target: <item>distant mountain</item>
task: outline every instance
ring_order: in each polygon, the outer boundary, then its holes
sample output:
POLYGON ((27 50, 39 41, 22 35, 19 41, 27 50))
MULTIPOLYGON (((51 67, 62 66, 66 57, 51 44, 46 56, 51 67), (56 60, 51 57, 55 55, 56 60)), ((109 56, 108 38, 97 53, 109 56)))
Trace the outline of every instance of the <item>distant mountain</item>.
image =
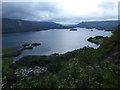
POLYGON ((2 33, 7 33, 20 32, 35 31, 45 30, 48 29, 52 29, 65 28, 65 26, 63 26, 60 24, 59 24, 52 22, 37 22, 29 21, 14 19, 2 19, 2 33))
POLYGON ((45 29, 43 30, 50 29, 60 29, 65 27, 63 25, 52 22, 38 22, 39 28, 38 30, 42 30, 45 29))
POLYGON ((118 25, 118 21, 117 20, 115 21, 98 21, 86 22, 82 22, 76 25, 76 27, 85 28, 92 28, 101 29, 110 30, 114 30, 118 25))
POLYGON ((7 33, 16 32, 27 31, 31 31, 36 28, 37 29, 39 25, 35 23, 27 21, 20 20, 8 19, 2 19, 2 33, 7 33))
POLYGON ((82 28, 92 28, 101 29, 110 30, 114 30, 118 25, 118 21, 102 21, 86 22, 82 22, 78 24, 74 25, 69 25, 67 26, 52 22, 42 22, 32 21, 28 21, 16 19, 9 19, 3 18, 2 21, 2 33, 8 33, 21 32, 36 31, 38 31, 50 29, 64 29, 77 28, 75 27, 82 28))

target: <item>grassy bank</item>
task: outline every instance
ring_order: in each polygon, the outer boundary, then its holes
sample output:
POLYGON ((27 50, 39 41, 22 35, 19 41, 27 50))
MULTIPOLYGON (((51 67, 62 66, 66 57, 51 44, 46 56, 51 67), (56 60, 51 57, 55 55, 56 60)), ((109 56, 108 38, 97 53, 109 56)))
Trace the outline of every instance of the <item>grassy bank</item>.
POLYGON ((87 40, 90 42, 97 44, 102 44, 104 41, 105 40, 109 37, 97 36, 95 37, 91 37, 87 40))
POLYGON ((26 44, 23 44, 17 47, 14 47, 2 49, 2 53, 3 53, 2 57, 5 58, 12 57, 16 57, 20 55, 21 53, 22 55, 22 51, 29 49, 32 49, 37 46, 41 45, 41 43, 30 43, 26 44))

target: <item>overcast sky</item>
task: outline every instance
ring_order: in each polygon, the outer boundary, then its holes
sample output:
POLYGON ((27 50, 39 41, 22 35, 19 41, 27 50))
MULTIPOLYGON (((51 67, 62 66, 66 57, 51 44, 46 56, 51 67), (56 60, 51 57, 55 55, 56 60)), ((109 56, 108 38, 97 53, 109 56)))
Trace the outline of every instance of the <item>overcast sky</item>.
POLYGON ((86 21, 103 20, 114 20, 118 18, 118 0, 57 0, 51 1, 53 0, 42 1, 38 0, 41 2, 3 2, 2 5, 2 16, 3 18, 20 19, 34 21, 51 21, 69 24, 70 23, 77 23, 82 21, 86 21))

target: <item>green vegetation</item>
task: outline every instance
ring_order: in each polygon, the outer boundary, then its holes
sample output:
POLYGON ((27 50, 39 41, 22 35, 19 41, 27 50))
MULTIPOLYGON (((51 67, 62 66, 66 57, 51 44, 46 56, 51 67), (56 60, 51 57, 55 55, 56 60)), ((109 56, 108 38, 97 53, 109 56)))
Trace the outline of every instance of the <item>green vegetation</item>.
POLYGON ((103 43, 104 40, 102 39, 98 39, 93 38, 89 40, 91 41, 89 42, 95 42, 93 43, 99 44, 103 43))
POLYGON ((21 59, 20 60, 15 62, 8 58, 6 61, 3 57, 3 88, 119 88, 119 86, 118 82, 120 79, 120 66, 119 68, 120 63, 119 58, 120 60, 120 48, 117 46, 120 46, 120 32, 118 29, 120 29, 120 25, 116 31, 114 31, 112 36, 104 41, 97 50, 89 47, 84 47, 84 48, 63 54, 55 54, 48 56, 26 56, 21 59), (22 70, 28 70, 30 67, 33 71, 36 66, 46 68, 46 71, 44 72, 39 73, 35 74, 32 72, 26 76, 20 76, 18 77, 15 73, 22 70))
POLYGON ((22 47, 20 45, 19 47, 15 47, 2 49, 2 53, 3 53, 2 57, 4 58, 9 57, 14 57, 19 56, 22 52, 20 48, 22 47))
POLYGON ((32 49, 37 46, 41 45, 41 43, 31 43, 27 44, 24 44, 18 47, 7 48, 3 49, 2 50, 3 55, 2 56, 3 58, 14 57, 19 56, 22 52, 23 51, 28 49, 32 49))
POLYGON ((109 37, 97 36, 92 38, 91 36, 88 40, 89 41, 96 44, 101 44, 105 41, 104 40, 108 38, 109 37))
POLYGON ((22 48, 20 46, 18 47, 14 47, 2 49, 2 53, 6 53, 14 51, 17 51, 15 50, 22 48))

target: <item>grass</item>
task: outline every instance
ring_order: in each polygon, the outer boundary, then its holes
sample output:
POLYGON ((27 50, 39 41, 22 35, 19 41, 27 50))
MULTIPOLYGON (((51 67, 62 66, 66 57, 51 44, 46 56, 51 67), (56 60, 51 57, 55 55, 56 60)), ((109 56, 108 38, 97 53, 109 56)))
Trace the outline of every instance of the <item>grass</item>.
POLYGON ((3 54, 3 56, 1 57, 5 58, 8 57, 6 58, 11 57, 17 57, 18 56, 23 52, 20 50, 17 51, 8 53, 3 54))
POLYGON ((109 37, 97 36, 96 37, 92 37, 88 38, 88 41, 96 44, 102 44, 106 38, 107 38, 109 37))
POLYGON ((13 62, 14 61, 10 58, 6 58, 2 60, 2 65, 3 69, 2 67, 3 70, 1 70, 5 73, 9 72, 10 68, 9 67, 13 62), (5 72, 6 71, 8 72, 5 72))
POLYGON ((20 46, 16 47, 6 48, 1 50, 3 54, 2 55, 3 58, 14 57, 19 56, 22 52, 23 51, 29 49, 31 49, 37 46, 41 45, 41 43, 34 43, 30 44, 24 44, 20 46), (22 49, 21 50, 21 48, 22 48, 22 49))
POLYGON ((0 89, 2 89, 2 78, 0 76, 0 89))
POLYGON ((2 59, 0 57, 0 90, 2 87, 2 59))
POLYGON ((97 39, 93 38, 92 40, 91 38, 91 42, 98 43, 100 44, 103 43, 104 39, 97 39))
POLYGON ((6 57, 12 57, 17 56, 21 54, 21 51, 19 49, 22 47, 20 46, 16 47, 14 47, 2 49, 2 54, 3 52, 2 56, 3 58, 6 57))
POLYGON ((12 65, 13 60, 9 58, 4 58, 2 61, 3 66, 6 67, 8 67, 11 63, 12 65))
POLYGON ((15 51, 21 48, 23 46, 17 46, 19 47, 14 47, 2 49, 2 53, 7 53, 15 51))

